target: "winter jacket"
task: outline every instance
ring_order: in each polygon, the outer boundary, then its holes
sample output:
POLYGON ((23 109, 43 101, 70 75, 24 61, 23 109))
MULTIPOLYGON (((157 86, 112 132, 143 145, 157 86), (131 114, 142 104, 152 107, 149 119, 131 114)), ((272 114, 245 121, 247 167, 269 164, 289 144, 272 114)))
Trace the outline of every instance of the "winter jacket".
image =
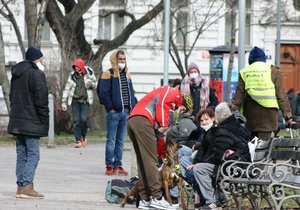
MULTIPOLYGON (((121 69, 118 67, 117 63, 117 59, 116 55, 117 51, 116 51, 111 55, 110 59, 113 72, 112 76, 110 70, 105 71, 103 72, 99 81, 97 89, 97 93, 99 97, 100 103, 103 104, 108 114, 112 109, 118 112, 122 112, 125 109, 122 98, 120 75, 120 73, 121 69)), ((135 93, 132 82, 130 73, 127 67, 125 65, 125 69, 128 85, 129 96, 130 110, 132 110, 136 103, 135 93)))
POLYGON ((248 145, 248 141, 250 140, 250 132, 236 119, 234 115, 232 115, 225 120, 216 127, 213 127, 207 131, 206 137, 204 139, 200 144, 196 144, 194 148, 195 150, 199 150, 194 160, 194 163, 203 162, 218 165, 222 163, 222 159, 224 154, 226 150, 232 150, 235 152, 226 159, 235 159, 245 161, 250 161, 250 157, 248 145))
MULTIPOLYGON (((278 127, 278 109, 274 108, 266 108, 260 105, 248 95, 245 89, 245 84, 240 74, 239 76, 238 83, 232 102, 236 109, 240 110, 242 107, 243 113, 247 120, 246 127, 252 132, 267 132, 276 131, 278 127)), ((272 65, 270 71, 272 80, 275 86, 276 95, 280 109, 283 111, 283 115, 285 119, 289 119, 292 115, 287 95, 284 91, 283 85, 280 73, 281 72, 272 65)))
POLYGON ((170 110, 180 106, 181 106, 182 102, 182 98, 181 94, 179 90, 168 86, 164 86, 156 89, 152 91, 143 97, 137 104, 132 111, 129 117, 130 118, 134 116, 144 116, 149 119, 149 120, 153 125, 154 128, 156 126, 161 127, 167 127, 169 123, 170 110))
POLYGON ((178 123, 177 123, 169 128, 167 134, 167 139, 171 139, 176 141, 177 143, 189 146, 191 142, 189 139, 189 137, 192 131, 196 129, 197 129, 197 127, 194 122, 194 116, 188 113, 183 113, 179 115, 178 123))
MULTIPOLYGON (((88 97, 87 101, 89 104, 93 104, 93 88, 94 90, 97 86, 97 80, 94 74, 94 72, 90 67, 86 66, 84 66, 86 73, 84 76, 84 81, 87 92, 88 97), (92 82, 90 86, 87 86, 89 81, 91 81, 92 82)), ((68 102, 66 103, 70 106, 71 105, 74 94, 74 93, 76 86, 76 79, 74 76, 75 71, 73 71, 69 76, 64 89, 62 99, 63 102, 68 102)))
POLYGON ((9 116, 8 133, 16 135, 18 134, 35 136, 37 137, 48 136, 49 120, 48 95, 48 90, 45 75, 43 71, 39 70, 36 64, 30 61, 22 61, 14 66, 12 69, 11 87, 9 96, 11 105, 10 106, 11 110, 9 116))

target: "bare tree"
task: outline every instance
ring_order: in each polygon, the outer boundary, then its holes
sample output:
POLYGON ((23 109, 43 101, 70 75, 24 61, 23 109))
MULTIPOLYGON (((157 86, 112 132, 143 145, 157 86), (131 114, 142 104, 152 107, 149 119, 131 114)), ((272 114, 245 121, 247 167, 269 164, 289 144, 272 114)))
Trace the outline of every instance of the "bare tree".
POLYGON ((235 42, 236 44, 236 25, 237 17, 236 19, 237 14, 237 10, 238 0, 227 0, 227 3, 230 9, 231 25, 231 34, 230 51, 228 67, 227 81, 226 88, 226 102, 229 102, 230 98, 231 86, 231 79, 232 71, 234 60, 234 56, 236 49, 235 42))
POLYGON ((224 4, 222 1, 213 0, 201 1, 193 0, 195 1, 190 1, 189 5, 186 3, 189 1, 185 1, 174 1, 172 6, 171 16, 173 20, 171 30, 172 32, 170 36, 170 55, 174 63, 178 69, 182 77, 186 76, 185 75, 188 64, 188 60, 194 49, 201 35, 227 13, 220 14, 224 4), (181 14, 186 9, 191 16, 188 24, 183 24, 184 20, 181 14), (178 44, 178 38, 181 39, 178 44), (188 10, 190 7, 192 11, 188 10), (177 5, 174 3, 177 2, 177 5))

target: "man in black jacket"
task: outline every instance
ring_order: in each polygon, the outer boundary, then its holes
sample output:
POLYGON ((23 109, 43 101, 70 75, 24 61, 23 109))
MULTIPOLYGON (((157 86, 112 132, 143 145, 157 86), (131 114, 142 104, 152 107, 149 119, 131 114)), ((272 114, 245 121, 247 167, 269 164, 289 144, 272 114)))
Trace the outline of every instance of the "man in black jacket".
POLYGON ((11 111, 9 117, 8 133, 13 134, 16 140, 16 150, 17 156, 16 165, 17 189, 16 198, 33 198, 42 199, 44 196, 35 191, 33 187, 33 181, 35 173, 40 157, 40 137, 48 135, 49 122, 48 91, 44 70, 42 63, 43 55, 41 51, 33 47, 29 47, 26 52, 26 60, 15 65, 12 69, 11 87, 10 92, 11 111))

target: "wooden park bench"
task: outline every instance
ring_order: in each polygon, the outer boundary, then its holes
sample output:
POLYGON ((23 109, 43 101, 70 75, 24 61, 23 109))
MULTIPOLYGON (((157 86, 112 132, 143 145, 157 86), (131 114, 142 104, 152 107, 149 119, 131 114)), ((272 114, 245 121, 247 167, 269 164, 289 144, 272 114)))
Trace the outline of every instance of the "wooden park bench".
POLYGON ((299 163, 300 159, 300 139, 282 138, 276 138, 271 141, 260 141, 256 147, 255 158, 253 162, 245 162, 229 160, 223 163, 220 170, 220 177, 218 182, 218 186, 225 198, 228 207, 234 203, 239 210, 246 206, 251 209, 274 209, 278 210, 289 207, 288 209, 300 208, 300 167, 299 163))

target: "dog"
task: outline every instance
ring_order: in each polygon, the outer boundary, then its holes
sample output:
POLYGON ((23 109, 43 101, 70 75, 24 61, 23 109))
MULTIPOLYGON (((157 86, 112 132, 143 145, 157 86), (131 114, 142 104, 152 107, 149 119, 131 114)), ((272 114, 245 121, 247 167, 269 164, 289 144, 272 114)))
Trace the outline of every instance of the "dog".
MULTIPOLYGON (((166 199, 171 205, 172 203, 171 197, 169 189, 174 188, 172 187, 178 186, 179 191, 180 195, 180 199, 183 210, 188 210, 187 205, 184 198, 183 179, 180 170, 178 159, 178 155, 179 145, 173 141, 172 140, 168 140, 165 145, 166 152, 166 156, 161 167, 160 174, 160 180, 162 184, 162 189, 164 189, 166 199)), ((139 197, 140 185, 139 187, 140 181, 138 181, 132 189, 132 190, 127 193, 119 206, 124 207, 128 200, 130 196, 136 196, 137 198, 137 206, 138 208, 139 197)))

